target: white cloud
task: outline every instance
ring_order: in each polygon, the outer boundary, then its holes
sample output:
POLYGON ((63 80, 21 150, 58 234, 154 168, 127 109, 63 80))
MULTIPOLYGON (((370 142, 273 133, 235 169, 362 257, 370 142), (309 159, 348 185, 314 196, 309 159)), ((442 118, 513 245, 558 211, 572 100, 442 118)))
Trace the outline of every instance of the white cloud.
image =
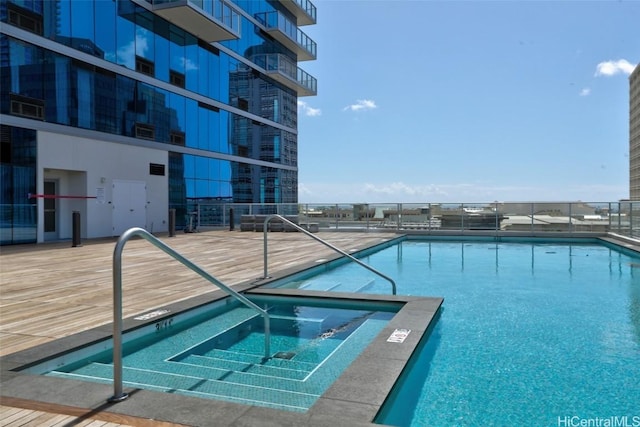
POLYGON ((622 73, 628 75, 632 73, 636 66, 625 59, 621 59, 617 60, 612 60, 601 62, 597 65, 596 69, 595 76, 611 76, 622 73))
POLYGON ((130 42, 127 44, 120 47, 117 51, 117 56, 120 63, 131 69, 135 69, 135 56, 138 55, 143 56, 149 50, 148 31, 142 28, 137 28, 136 33, 135 40, 130 42))
POLYGON ((354 104, 349 105, 345 107, 344 107, 343 111, 360 111, 371 110, 377 108, 375 101, 371 100, 363 99, 365 100, 359 100, 354 104))
POLYGON ((427 196, 432 197, 437 195, 444 196, 448 193, 437 185, 432 184, 428 185, 416 186, 408 185, 402 182, 394 182, 387 184, 375 184, 365 183, 362 189, 363 193, 377 199, 380 196, 385 196, 386 200, 392 201, 396 197, 406 198, 423 197, 427 196))
POLYGON ((584 88, 580 91, 579 95, 584 97, 590 95, 591 91, 591 89, 589 88, 584 88))
POLYGON ((625 185, 614 186, 595 184, 565 185, 562 190, 551 195, 547 186, 508 185, 485 183, 449 183, 413 185, 402 182, 380 183, 307 183, 299 183, 298 191, 300 203, 318 204, 359 203, 486 203, 498 200, 507 202, 554 201, 574 201, 581 200, 589 202, 616 201, 626 196, 628 189, 625 185))
POLYGON ((306 102, 298 100, 297 104, 299 109, 300 110, 301 110, 304 115, 312 117, 319 116, 321 115, 321 110, 317 108, 314 108, 308 105, 306 102))
POLYGON ((181 57, 180 59, 182 66, 186 71, 190 71, 197 70, 198 66, 190 59, 189 58, 181 57))

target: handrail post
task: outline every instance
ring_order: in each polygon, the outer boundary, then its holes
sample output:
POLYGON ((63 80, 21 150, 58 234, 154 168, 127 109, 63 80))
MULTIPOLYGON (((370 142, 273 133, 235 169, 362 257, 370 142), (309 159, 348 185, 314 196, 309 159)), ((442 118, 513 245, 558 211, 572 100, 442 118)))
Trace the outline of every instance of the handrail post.
POLYGON ((334 246, 294 223, 280 215, 273 214, 266 217, 263 227, 264 241, 264 278, 268 278, 267 258, 266 254, 267 248, 268 230, 268 223, 274 218, 278 218, 286 224, 288 224, 294 228, 335 251, 350 259, 360 265, 390 282, 392 286, 392 291, 393 295, 396 295, 396 283, 389 277, 370 266, 366 264, 349 254, 334 246))
POLYGON ((264 319, 265 343, 265 360, 270 358, 270 317, 267 311, 262 309, 243 295, 235 291, 174 250, 147 231, 141 228, 135 227, 127 230, 120 236, 116 244, 113 255, 113 302, 114 306, 113 337, 114 395, 107 400, 113 403, 125 400, 129 395, 123 392, 122 338, 122 326, 123 322, 122 315, 122 253, 125 243, 132 237, 137 235, 148 241, 182 264, 242 303, 260 313, 264 319))
POLYGON ((263 233, 264 237, 263 240, 263 279, 265 279, 269 278, 268 273, 268 262, 267 247, 268 249, 267 240, 267 234, 268 236, 267 228, 268 222, 270 217, 267 217, 263 225, 263 233))
POLYGON ((568 206, 569 216, 569 224, 568 222, 569 233, 572 233, 572 202, 569 202, 569 208, 568 206))
POLYGON ((531 203, 531 232, 535 231, 534 230, 534 203, 531 203))
POLYGON ((123 392, 123 373, 122 350, 122 289, 122 263, 121 258, 124 245, 132 234, 132 229, 124 232, 118 240, 114 250, 113 259, 113 302, 114 308, 113 331, 113 362, 114 372, 113 376, 114 386, 114 395, 107 401, 114 403, 122 401, 128 398, 128 394, 123 392))

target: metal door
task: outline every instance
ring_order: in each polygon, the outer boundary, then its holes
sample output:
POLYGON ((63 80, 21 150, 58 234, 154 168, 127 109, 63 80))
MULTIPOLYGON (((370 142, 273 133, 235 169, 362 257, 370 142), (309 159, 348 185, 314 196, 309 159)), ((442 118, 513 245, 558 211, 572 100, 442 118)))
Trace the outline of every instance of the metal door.
POLYGON ((146 183, 143 181, 135 181, 113 180, 112 202, 113 206, 113 235, 118 236, 128 229, 134 227, 146 228, 146 207, 147 203, 146 196, 146 183))
POLYGON ((44 183, 44 196, 43 200, 44 210, 44 240, 56 240, 59 238, 58 233, 58 199, 56 198, 57 194, 58 182, 54 180, 46 180, 44 183))

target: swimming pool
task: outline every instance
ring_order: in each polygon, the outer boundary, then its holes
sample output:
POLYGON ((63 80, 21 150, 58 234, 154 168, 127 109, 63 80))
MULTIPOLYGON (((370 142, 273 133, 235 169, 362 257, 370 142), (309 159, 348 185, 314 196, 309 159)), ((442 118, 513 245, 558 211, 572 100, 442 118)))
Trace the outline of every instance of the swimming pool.
MULTIPOLYGON (((513 242, 404 240, 398 244, 365 256, 362 260, 394 279, 398 285, 398 294, 443 296, 444 300, 442 313, 411 372, 405 376, 377 417, 376 422, 405 426, 448 425, 556 425, 564 419, 582 420, 607 417, 627 417, 628 423, 640 420, 640 376, 640 257, 601 243, 517 241, 513 242)), ((283 286, 310 289, 355 291, 366 283, 365 292, 388 293, 388 284, 355 264, 346 264, 312 277, 299 277, 283 286)))
MULTIPOLYGON (((128 335, 123 351, 124 381, 126 386, 158 391, 300 412, 307 411, 387 324, 398 310, 389 305, 371 303, 352 303, 349 308, 327 301, 252 296, 251 301, 267 310, 270 317, 270 358, 265 358, 265 325, 262 317, 253 310, 236 302, 217 303, 197 314, 170 316, 128 335)), ((90 349, 84 349, 31 367, 26 371, 53 377, 99 382, 111 384, 113 375, 113 353, 108 343, 97 343, 90 349)))

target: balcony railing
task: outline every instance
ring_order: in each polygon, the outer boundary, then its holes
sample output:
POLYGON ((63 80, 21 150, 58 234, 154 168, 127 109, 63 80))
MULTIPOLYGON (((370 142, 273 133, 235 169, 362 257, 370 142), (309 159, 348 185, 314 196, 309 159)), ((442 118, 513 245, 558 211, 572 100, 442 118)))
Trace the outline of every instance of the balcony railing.
POLYGON ((306 72, 298 67, 295 62, 286 56, 281 54, 260 54, 255 56, 251 59, 255 64, 263 68, 270 77, 297 92, 298 96, 315 96, 317 93, 317 80, 306 72))
POLYGON ((517 235, 521 236, 554 235, 570 236, 615 234, 640 240, 640 201, 623 201, 619 202, 591 202, 451 203, 341 204, 269 204, 195 203, 187 209, 198 213, 198 225, 205 227, 227 227, 231 224, 230 213, 233 212, 234 223, 239 224, 241 215, 262 215, 277 214, 297 217, 299 225, 314 224, 314 228, 326 231, 345 230, 411 232, 438 235, 517 235))
POLYGON ((296 17, 298 26, 311 25, 316 23, 316 14, 317 14, 315 5, 311 1, 307 0, 281 0, 281 4, 289 10, 296 17))
POLYGON ((290 50, 296 53, 298 61, 315 60, 317 56, 317 47, 316 43, 280 12, 267 12, 255 14, 255 18, 265 26, 267 32, 278 41, 284 45, 290 50))
POLYGON ((240 15, 230 2, 223 0, 147 0, 153 7, 153 12, 201 39, 209 43, 217 41, 236 39, 240 37, 240 15))

